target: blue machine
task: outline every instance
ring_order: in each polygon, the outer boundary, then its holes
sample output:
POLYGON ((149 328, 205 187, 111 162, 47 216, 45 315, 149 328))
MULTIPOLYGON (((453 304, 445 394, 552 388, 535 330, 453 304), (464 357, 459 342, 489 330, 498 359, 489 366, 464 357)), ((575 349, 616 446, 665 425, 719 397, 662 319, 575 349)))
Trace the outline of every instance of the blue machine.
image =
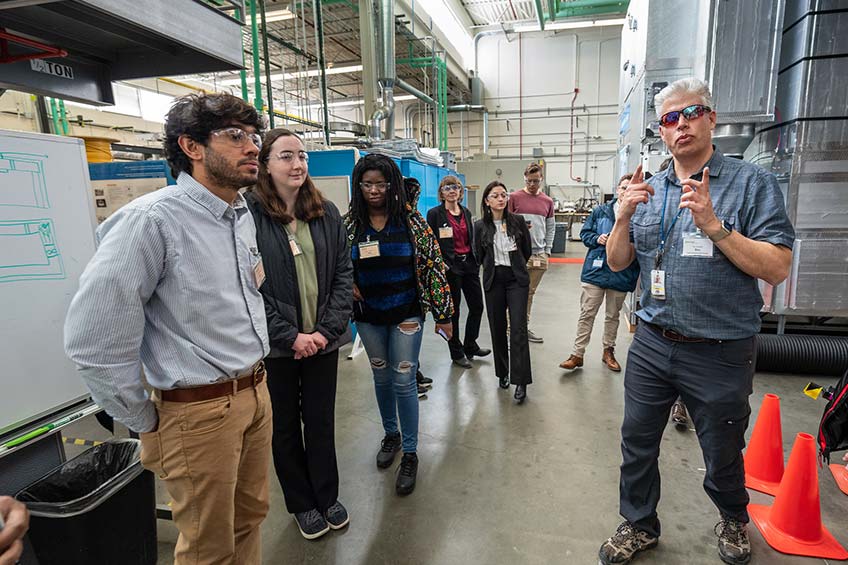
POLYGON ((89 170, 91 181, 102 180, 128 179, 139 178, 162 178, 166 180, 164 186, 176 183, 175 179, 171 176, 169 167, 166 161, 162 160, 149 160, 145 161, 118 162, 98 163, 89 163, 89 170))
MULTIPOLYGON (((441 179, 448 175, 457 176, 464 185, 466 180, 464 175, 443 167, 422 163, 409 159, 394 159, 404 177, 414 177, 420 182, 422 189, 418 204, 418 208, 424 216, 429 209, 438 205, 438 189, 441 179)), ((356 161, 358 152, 354 149, 331 150, 310 152, 309 174, 314 177, 331 176, 350 176, 356 161)))

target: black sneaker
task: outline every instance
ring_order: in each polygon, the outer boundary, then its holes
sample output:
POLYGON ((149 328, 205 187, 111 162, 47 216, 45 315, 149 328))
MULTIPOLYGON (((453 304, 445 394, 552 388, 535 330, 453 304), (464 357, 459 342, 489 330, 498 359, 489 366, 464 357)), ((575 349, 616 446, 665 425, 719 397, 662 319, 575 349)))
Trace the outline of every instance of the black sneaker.
POLYGON ((330 528, 327 522, 320 512, 316 508, 308 511, 294 514, 294 518, 298 526, 303 537, 310 540, 318 538, 322 536, 328 532, 330 528))
POLYGON ((503 389, 508 389, 510 386, 510 379, 508 375, 504 376, 499 377, 499 387, 503 389))
POLYGON ((349 524, 350 520, 349 514, 343 505, 338 500, 324 512, 325 519, 331 529, 336 530, 343 528, 349 524))
POLYGON ((433 382, 432 378, 425 377, 421 372, 422 371, 418 370, 416 376, 416 380, 419 385, 425 385, 432 384, 433 382))
POLYGON ((658 543, 658 538, 635 528, 628 520, 619 525, 614 535, 604 542, 599 551, 600 563, 604 565, 620 565, 629 563, 636 553, 656 547, 658 543))
POLYGON ((732 519, 722 519, 714 528, 715 533, 718 537, 718 550, 721 560, 725 563, 732 565, 741 565, 749 563, 751 559, 751 551, 749 539, 745 523, 732 519))
POLYGON ((401 435, 399 432, 395 434, 386 434, 381 443, 381 448, 376 457, 376 463, 379 468, 386 468, 392 465, 394 461, 397 452, 401 450, 402 444, 401 435))
POLYGON ((396 482, 396 491, 398 495, 407 495, 413 492, 416 484, 417 471, 418 467, 418 459, 416 453, 404 453, 398 470, 398 474, 396 482))

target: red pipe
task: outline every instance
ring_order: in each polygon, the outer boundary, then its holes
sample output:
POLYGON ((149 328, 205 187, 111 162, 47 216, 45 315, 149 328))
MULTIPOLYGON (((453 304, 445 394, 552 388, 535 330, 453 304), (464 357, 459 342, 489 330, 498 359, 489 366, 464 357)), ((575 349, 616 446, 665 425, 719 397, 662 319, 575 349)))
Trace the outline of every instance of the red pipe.
POLYGON ((579 177, 574 177, 573 170, 573 150, 574 122, 574 103, 577 97, 579 92, 579 88, 575 87, 574 91, 574 95, 571 102, 570 133, 570 153, 569 157, 570 161, 570 176, 573 181, 581 182, 583 180, 579 177))
POLYGON ((0 28, 0 63, 10 63, 25 60, 60 57, 67 57, 68 54, 66 50, 48 45, 40 42, 23 37, 7 32, 4 28, 0 28), (22 45, 30 48, 42 50, 43 52, 24 55, 17 55, 13 56, 9 55, 9 42, 22 45))

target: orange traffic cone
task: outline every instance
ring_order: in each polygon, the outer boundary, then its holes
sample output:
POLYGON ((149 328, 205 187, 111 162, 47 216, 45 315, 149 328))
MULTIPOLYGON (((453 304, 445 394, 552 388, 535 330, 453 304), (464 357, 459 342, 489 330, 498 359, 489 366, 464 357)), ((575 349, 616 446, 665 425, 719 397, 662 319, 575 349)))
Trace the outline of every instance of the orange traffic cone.
POLYGON ((780 412, 780 401, 778 396, 773 394, 765 394, 744 459, 746 487, 775 496, 784 472, 784 461, 780 412))
POLYGON ((829 467, 840 490, 848 496, 848 468, 840 464, 831 464, 829 467))
POLYGON ((772 506, 750 504, 748 509, 751 518, 769 545, 780 552, 826 559, 848 559, 848 553, 822 525, 821 521, 815 440, 810 434, 799 433, 796 437, 784 478, 781 483, 772 506))

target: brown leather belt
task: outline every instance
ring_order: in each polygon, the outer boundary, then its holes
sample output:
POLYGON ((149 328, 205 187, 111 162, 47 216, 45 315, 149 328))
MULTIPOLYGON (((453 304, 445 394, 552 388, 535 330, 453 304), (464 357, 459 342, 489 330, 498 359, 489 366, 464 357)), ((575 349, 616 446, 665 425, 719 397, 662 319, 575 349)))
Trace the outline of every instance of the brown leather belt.
POLYGON ((258 361, 250 371, 232 380, 195 387, 169 390, 163 390, 159 391, 162 400, 170 402, 183 402, 183 403, 204 401, 231 395, 250 387, 255 387, 263 381, 266 375, 266 371, 264 361, 258 361))
POLYGON ((665 329, 655 324, 645 322, 646 325, 663 337, 671 341, 685 343, 709 343, 713 344, 720 343, 720 340, 705 338, 696 338, 688 337, 671 330, 665 329))

